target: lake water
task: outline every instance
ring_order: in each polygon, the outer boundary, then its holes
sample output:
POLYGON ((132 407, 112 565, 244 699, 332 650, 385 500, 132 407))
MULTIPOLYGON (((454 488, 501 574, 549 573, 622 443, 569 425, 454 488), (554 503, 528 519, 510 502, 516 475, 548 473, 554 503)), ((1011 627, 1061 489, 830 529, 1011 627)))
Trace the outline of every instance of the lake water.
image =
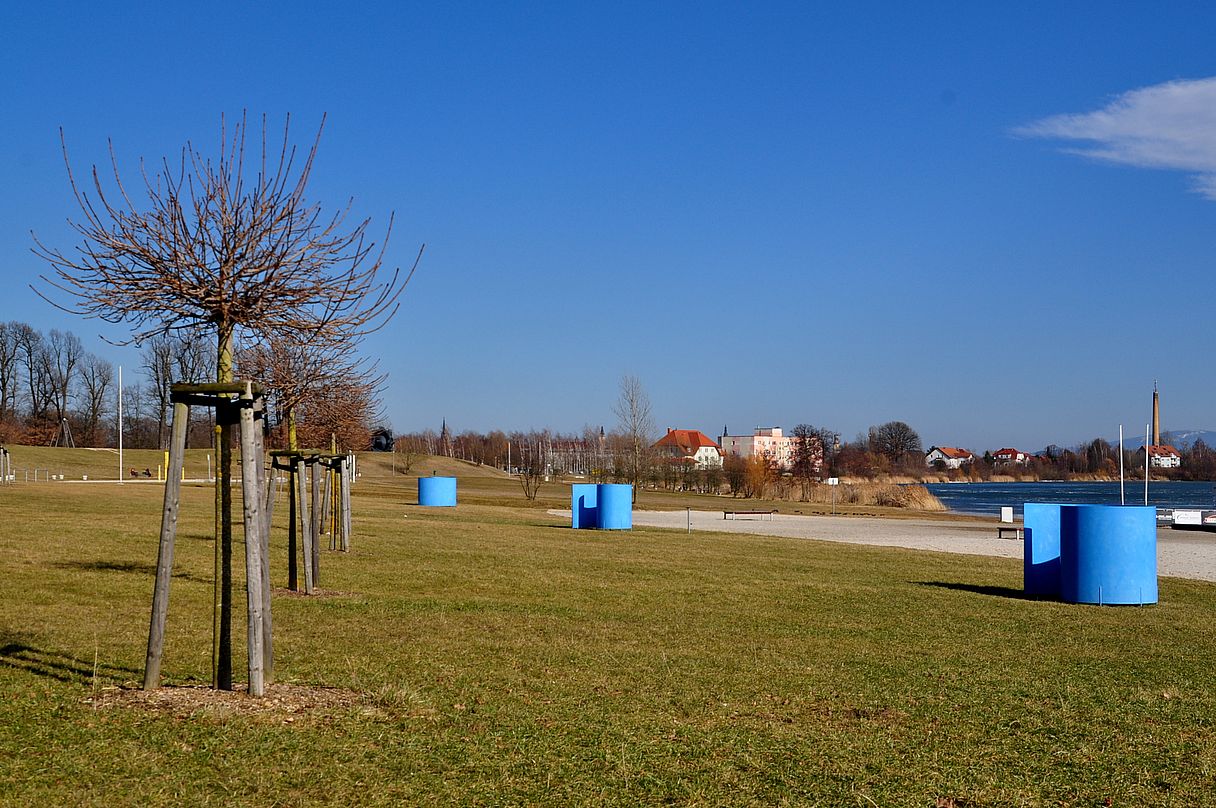
MULTIPOLYGON (((1017 482, 1013 483, 935 483, 925 485, 952 512, 999 517, 1001 506, 1014 506, 1016 517, 1021 517, 1023 503, 1028 502, 1087 504, 1120 504, 1120 486, 1118 482, 1017 482)), ((1163 508, 1216 508, 1216 485, 1211 482, 1151 482, 1149 488, 1149 504, 1163 508)), ((1144 481, 1129 482, 1125 486, 1126 504, 1141 506, 1144 502, 1144 481)))

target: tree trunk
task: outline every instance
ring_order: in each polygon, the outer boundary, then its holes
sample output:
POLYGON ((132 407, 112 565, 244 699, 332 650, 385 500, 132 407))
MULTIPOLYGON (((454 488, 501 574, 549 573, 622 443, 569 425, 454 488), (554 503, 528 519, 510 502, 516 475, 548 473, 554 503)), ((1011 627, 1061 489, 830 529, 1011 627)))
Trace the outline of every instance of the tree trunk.
MULTIPOLYGON (((231 418, 227 408, 217 408, 215 429, 217 465, 215 501, 216 540, 214 566, 213 619, 213 687, 227 691, 232 689, 231 627, 232 608, 231 597, 232 573, 231 569, 232 539, 231 508, 231 418)), ((229 383, 233 381, 232 350, 233 329, 231 325, 220 325, 217 336, 217 383, 229 383)))

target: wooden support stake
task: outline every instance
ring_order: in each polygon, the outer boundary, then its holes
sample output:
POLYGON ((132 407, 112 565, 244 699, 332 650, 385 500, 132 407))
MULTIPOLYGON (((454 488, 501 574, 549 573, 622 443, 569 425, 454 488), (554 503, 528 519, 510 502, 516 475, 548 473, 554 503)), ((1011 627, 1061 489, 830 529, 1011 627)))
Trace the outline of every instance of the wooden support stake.
POLYGON ((331 472, 327 465, 323 467, 322 476, 322 494, 321 498, 323 503, 320 532, 323 534, 330 533, 330 550, 335 549, 332 530, 333 530, 331 508, 331 472))
POLYGON ((340 469, 340 491, 341 497, 340 510, 342 521, 342 552, 349 552, 351 544, 351 475, 354 467, 348 468, 348 463, 344 461, 340 469))
MULTIPOLYGON (((266 684, 272 683, 274 678, 273 653, 273 628, 271 616, 270 533, 271 521, 271 510, 265 510, 261 516, 260 529, 260 558, 262 585, 263 663, 263 676, 266 684)), ((255 405, 253 430, 257 475, 255 496, 261 496, 261 492, 267 489, 267 476, 273 478, 273 469, 267 474, 264 451, 263 408, 255 405)), ((273 497, 269 496, 269 508, 273 509, 273 497)), ((268 491, 273 492, 273 479, 268 491)), ((263 400, 258 399, 259 406, 263 400)))
POLYGON ((320 527, 322 507, 321 492, 321 464, 314 460, 310 467, 311 485, 311 509, 313 514, 312 527, 312 550, 313 554, 311 560, 314 586, 319 586, 320 541, 321 537, 320 527))
POLYGON ((265 535, 269 538, 270 532, 273 522, 273 513, 275 508, 277 495, 277 480, 278 474, 276 469, 272 466, 267 473, 264 469, 264 476, 266 477, 265 496, 263 511, 263 516, 265 531, 265 535))
POLYGON ((254 417, 251 394, 247 391, 243 397, 240 412, 240 433, 243 509, 247 603, 247 634, 248 692, 250 696, 259 697, 264 695, 264 631, 262 585, 263 579, 261 526, 261 491, 258 468, 262 463, 254 434, 254 417))
POLYGON ((289 466, 287 483, 288 491, 289 517, 288 524, 288 589, 299 592, 298 565, 299 548, 297 526, 297 470, 294 461, 289 466))
POLYGON ((332 488, 327 503, 332 511, 332 530, 331 547, 335 550, 339 550, 341 546, 342 522, 340 505, 341 479, 340 481, 341 458, 334 458, 329 469, 328 479, 332 481, 332 488))
POLYGON ((229 398, 216 399, 217 449, 218 462, 216 478, 216 532, 213 628, 213 686, 220 690, 232 690, 232 673, 232 432, 235 405, 229 398))
POLYGON ((173 561, 175 537, 180 500, 181 476, 184 459, 189 406, 177 402, 174 406, 172 424, 169 473, 165 488, 162 520, 143 686, 146 691, 159 687, 159 681, 173 561))
POLYGON ((315 584, 313 572, 314 568, 311 562, 313 551, 311 544, 312 533, 307 498, 305 466, 303 459, 296 459, 294 464, 295 470, 297 501, 300 519, 300 536, 303 553, 303 561, 305 594, 310 595, 314 593, 315 584))

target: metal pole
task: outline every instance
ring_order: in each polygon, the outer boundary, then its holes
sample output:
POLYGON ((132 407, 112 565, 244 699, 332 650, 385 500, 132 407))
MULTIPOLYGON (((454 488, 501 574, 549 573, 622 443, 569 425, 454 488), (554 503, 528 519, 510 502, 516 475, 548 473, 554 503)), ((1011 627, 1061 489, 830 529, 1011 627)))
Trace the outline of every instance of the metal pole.
POLYGON ((1124 480, 1124 456, 1123 425, 1121 424, 1119 428, 1119 457, 1120 479, 1120 491, 1121 505, 1125 505, 1124 480))
POLYGON ((119 485, 123 483, 124 468, 123 455, 123 399, 122 366, 120 365, 118 369, 118 405, 117 409, 118 425, 117 443, 118 449, 118 479, 119 485))
POLYGON ((1150 454, 1149 449, 1149 425, 1146 425, 1145 452, 1145 470, 1144 493, 1144 505, 1147 506, 1149 499, 1149 458, 1150 454))
POLYGON ((687 533, 690 534, 691 532, 691 507, 686 508, 687 516, 687 533))

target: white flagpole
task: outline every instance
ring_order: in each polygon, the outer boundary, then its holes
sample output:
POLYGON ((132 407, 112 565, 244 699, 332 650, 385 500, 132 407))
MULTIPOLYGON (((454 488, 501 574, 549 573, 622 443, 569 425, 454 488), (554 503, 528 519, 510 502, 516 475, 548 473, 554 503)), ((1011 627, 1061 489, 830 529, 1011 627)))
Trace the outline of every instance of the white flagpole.
POLYGON ((123 472, 124 468, 123 457, 123 421, 122 394, 123 390, 122 375, 122 366, 120 365, 118 369, 118 434, 117 438, 118 452, 118 480, 119 484, 123 484, 123 472))
POLYGON ((1120 489, 1121 505, 1125 505, 1125 493, 1124 486, 1125 482, 1124 469, 1124 444, 1123 425, 1121 424, 1119 428, 1119 458, 1120 480, 1120 489))

